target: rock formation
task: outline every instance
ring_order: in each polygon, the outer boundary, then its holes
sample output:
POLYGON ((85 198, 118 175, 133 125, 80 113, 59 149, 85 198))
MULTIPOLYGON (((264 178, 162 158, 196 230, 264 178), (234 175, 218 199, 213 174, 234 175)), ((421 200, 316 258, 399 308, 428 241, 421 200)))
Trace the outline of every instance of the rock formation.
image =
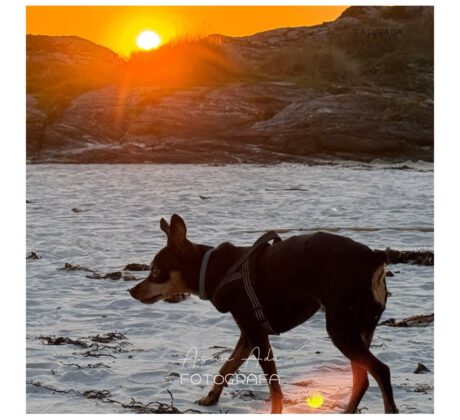
POLYGON ((182 162, 199 163, 303 161, 323 156, 367 160, 375 158, 433 160, 433 7, 349 7, 337 20, 312 27, 282 28, 240 38, 215 35, 183 45, 167 45, 152 53, 139 53, 125 60, 103 47, 77 37, 27 36, 27 156, 29 162, 182 162))

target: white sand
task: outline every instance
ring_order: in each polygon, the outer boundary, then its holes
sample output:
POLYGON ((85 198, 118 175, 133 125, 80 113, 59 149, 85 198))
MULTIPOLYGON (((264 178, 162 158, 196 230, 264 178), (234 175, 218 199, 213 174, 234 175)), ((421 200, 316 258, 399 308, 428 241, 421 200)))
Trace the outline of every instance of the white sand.
MULTIPOLYGON (((145 403, 156 400, 170 403, 169 390, 173 393, 175 406, 182 410, 192 408, 207 412, 252 413, 269 411, 268 392, 266 385, 234 384, 225 390, 218 405, 203 408, 192 403, 208 392, 204 374, 216 374, 228 352, 237 341, 238 331, 230 316, 218 313, 210 304, 193 297, 178 304, 159 303, 149 306, 134 301, 126 291, 132 282, 87 279, 84 272, 66 272, 56 270, 67 262, 84 266, 102 273, 121 270, 129 262, 148 263, 165 242, 158 225, 160 217, 179 212, 188 223, 190 240, 215 245, 226 240, 239 244, 251 244, 259 235, 248 231, 276 228, 314 228, 320 226, 358 227, 425 227, 420 230, 341 231, 341 233, 380 249, 390 246, 396 249, 433 248, 433 173, 429 172, 345 167, 312 167, 285 164, 274 166, 118 165, 45 165, 28 167, 27 252, 36 251, 43 259, 27 261, 27 379, 61 390, 109 390, 112 398, 128 403, 132 397, 145 403), (66 336, 75 339, 115 331, 124 332, 129 343, 123 352, 101 357, 83 357, 83 349, 73 345, 47 346, 35 338, 40 335, 66 336), (193 347, 199 352, 196 365, 189 359, 184 367, 181 361, 193 347), (192 384, 184 379, 193 374, 202 374, 201 384, 192 384), (83 212, 73 213, 71 208, 80 208, 83 212), (106 365, 91 368, 96 362, 106 365)), ((285 413, 340 412, 346 404, 351 390, 351 372, 348 362, 331 343, 324 328, 324 314, 318 313, 309 321, 272 341, 285 397, 285 413), (326 401, 321 409, 311 410, 304 399, 315 392, 321 393, 326 401)), ((433 327, 395 328, 381 326, 376 330, 372 351, 391 368, 395 399, 402 413, 433 413, 433 327), (432 371, 425 374, 412 374, 419 361, 432 371)), ((397 274, 386 280, 392 293, 382 320, 433 312, 433 267, 398 265, 389 268, 397 274)), ((98 413, 131 412, 116 405, 27 385, 27 413, 98 413)), ((362 412, 383 413, 383 402, 373 379, 360 407, 362 412)), ((245 374, 262 374, 254 359, 240 370, 245 374)))

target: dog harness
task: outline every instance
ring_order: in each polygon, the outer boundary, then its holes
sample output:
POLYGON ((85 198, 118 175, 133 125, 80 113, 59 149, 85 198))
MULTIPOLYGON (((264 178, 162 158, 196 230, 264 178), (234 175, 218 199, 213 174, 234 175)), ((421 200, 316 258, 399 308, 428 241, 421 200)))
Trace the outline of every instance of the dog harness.
MULTIPOLYGON (((255 293, 251 279, 250 270, 250 265, 251 257, 253 256, 264 247, 269 246, 269 242, 273 240, 273 244, 282 240, 275 231, 269 231, 260 237, 246 252, 242 258, 233 264, 219 284, 213 294, 212 300, 214 304, 220 312, 225 312, 225 309, 221 307, 216 303, 219 295, 227 288, 236 282, 242 280, 244 289, 253 308, 256 317, 265 331, 269 334, 277 334, 270 324, 266 317, 262 306, 255 293)), ((199 297, 204 300, 208 300, 205 289, 206 270, 213 248, 205 252, 200 270, 199 289, 199 297)))

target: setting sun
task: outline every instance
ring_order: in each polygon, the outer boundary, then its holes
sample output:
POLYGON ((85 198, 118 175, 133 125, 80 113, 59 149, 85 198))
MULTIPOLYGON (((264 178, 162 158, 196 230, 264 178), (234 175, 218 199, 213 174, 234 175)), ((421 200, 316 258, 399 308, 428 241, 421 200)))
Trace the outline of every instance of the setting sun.
POLYGON ((161 40, 158 34, 152 31, 148 30, 140 33, 137 38, 136 41, 138 47, 144 50, 150 50, 156 48, 160 45, 161 41, 161 40))
POLYGON ((64 6, 27 6, 26 31, 30 34, 39 34, 56 36, 65 35, 76 35, 108 48, 127 59, 133 52, 146 49, 137 40, 141 33, 151 31, 161 39, 159 44, 150 48, 157 48, 177 38, 189 37, 196 38, 216 34, 239 37, 282 27, 290 27, 316 25, 326 21, 335 20, 344 10, 346 6, 217 6, 64 6))

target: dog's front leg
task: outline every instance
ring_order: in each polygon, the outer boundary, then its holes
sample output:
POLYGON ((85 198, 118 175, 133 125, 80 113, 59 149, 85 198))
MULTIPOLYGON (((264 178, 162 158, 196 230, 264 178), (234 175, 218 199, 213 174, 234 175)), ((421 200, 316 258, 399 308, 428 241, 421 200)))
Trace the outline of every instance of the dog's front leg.
POLYGON ((208 395, 195 402, 200 405, 207 406, 212 405, 217 403, 222 392, 224 386, 227 386, 229 377, 234 374, 251 353, 251 347, 246 336, 242 333, 232 353, 220 370, 208 395))
POLYGON ((280 381, 277 371, 275 360, 268 335, 258 335, 260 336, 249 337, 253 355, 257 357, 260 365, 265 375, 269 387, 272 407, 270 412, 273 414, 280 414, 282 411, 282 405, 283 395, 281 390, 280 381))

